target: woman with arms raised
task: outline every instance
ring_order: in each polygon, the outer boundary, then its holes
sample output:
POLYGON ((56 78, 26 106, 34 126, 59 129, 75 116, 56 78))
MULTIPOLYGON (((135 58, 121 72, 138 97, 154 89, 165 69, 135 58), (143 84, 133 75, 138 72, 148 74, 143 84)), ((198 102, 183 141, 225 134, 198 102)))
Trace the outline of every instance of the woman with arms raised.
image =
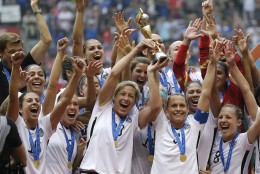
POLYGON ((80 77, 81 77, 84 66, 84 62, 80 60, 76 60, 74 63, 75 68, 75 72, 72 79, 67 87, 63 93, 63 95, 58 103, 50 114, 43 118, 38 120, 41 108, 39 96, 36 93, 30 92, 22 94, 18 101, 18 96, 20 77, 20 73, 19 69, 24 56, 22 51, 12 54, 13 68, 13 72, 11 76, 10 85, 10 103, 8 106, 7 116, 13 121, 14 121, 19 131, 22 140, 24 144, 27 151, 27 166, 25 169, 26 173, 45 173, 45 157, 46 153, 47 143, 49 139, 54 132, 64 112, 64 108, 68 105, 71 100, 76 89, 76 87, 80 77))

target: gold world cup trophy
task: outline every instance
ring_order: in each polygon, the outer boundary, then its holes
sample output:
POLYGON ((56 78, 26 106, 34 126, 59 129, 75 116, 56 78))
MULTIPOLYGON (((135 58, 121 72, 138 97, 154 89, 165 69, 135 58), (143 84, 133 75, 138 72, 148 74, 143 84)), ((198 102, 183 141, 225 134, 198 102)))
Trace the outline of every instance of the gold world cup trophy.
MULTIPOLYGON (((147 39, 151 39, 152 31, 151 33, 151 28, 149 22, 149 16, 143 12, 144 11, 140 8, 136 16, 136 23, 138 27, 141 31, 142 35, 147 39)), ((158 45, 155 44, 155 45, 152 52, 152 60, 154 65, 158 60, 161 62, 165 61, 167 58, 166 54, 162 52, 158 45)))

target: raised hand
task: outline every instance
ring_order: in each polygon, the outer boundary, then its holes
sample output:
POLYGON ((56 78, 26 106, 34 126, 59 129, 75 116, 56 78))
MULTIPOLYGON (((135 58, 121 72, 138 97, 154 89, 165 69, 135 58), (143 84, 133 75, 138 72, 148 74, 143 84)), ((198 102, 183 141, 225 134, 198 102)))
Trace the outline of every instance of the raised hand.
POLYGON ((212 14, 212 13, 214 9, 214 5, 213 0, 207 0, 203 2, 202 5, 202 12, 204 16, 209 15, 207 14, 212 14))
POLYGON ((210 61, 218 62, 217 61, 219 60, 221 53, 222 52, 225 45, 224 43, 217 40, 215 40, 209 50, 209 57, 210 61))
POLYGON ((158 61, 154 64, 151 63, 147 68, 148 73, 149 72, 153 72, 158 71, 167 66, 170 60, 168 57, 166 60, 162 62, 158 61))
POLYGON ((69 41, 67 37, 65 37, 63 38, 59 40, 58 39, 57 46, 57 50, 60 51, 60 50, 64 52, 65 50, 68 46, 69 41))
POLYGON ((118 30, 120 34, 125 28, 128 29, 129 29, 131 24, 131 19, 132 21, 131 17, 126 21, 125 22, 124 16, 124 12, 118 12, 120 13, 116 13, 115 16, 112 17, 117 29, 118 29, 118 30))
POLYGON ((119 48, 121 52, 125 55, 131 51, 135 46, 135 42, 133 40, 132 45, 131 45, 129 41, 130 35, 135 31, 137 30, 134 29, 129 29, 125 28, 122 32, 121 34, 117 33, 116 32, 117 44, 116 42, 117 48, 119 48))
POLYGON ((184 37, 184 44, 188 44, 193 40, 198 38, 199 37, 203 36, 202 34, 198 34, 199 31, 202 24, 202 22, 200 18, 199 18, 194 21, 195 22, 190 21, 189 25, 185 32, 184 37))
MULTIPOLYGON (((33 8, 38 8, 39 2, 39 0, 31 0, 30 3, 31 7, 33 8)), ((36 10, 37 10, 38 9, 36 9, 36 10)))
POLYGON ((83 11, 85 6, 86 6, 87 2, 87 0, 75 0, 76 5, 76 9, 79 11, 83 11))
POLYGON ((86 68, 85 69, 84 71, 87 77, 92 77, 99 72, 100 68, 103 67, 103 62, 101 61, 90 61, 88 65, 84 67, 86 68))
POLYGON ((246 37, 244 34, 242 30, 240 29, 235 29, 235 31, 237 35, 235 37, 234 35, 232 40, 235 45, 238 46, 238 47, 243 55, 244 52, 245 53, 247 53, 248 49, 248 43, 250 35, 249 33, 246 37))
POLYGON ((12 66, 13 65, 17 68, 18 67, 19 69, 24 59, 24 55, 25 56, 23 52, 24 51, 18 51, 14 53, 11 55, 12 66))
POLYGON ((150 39, 144 39, 135 47, 141 52, 147 48, 150 50, 151 48, 153 50, 156 45, 155 46, 155 42, 150 39))
POLYGON ((73 61, 73 65, 75 73, 75 75, 80 76, 82 76, 84 70, 85 62, 82 58, 78 58, 73 61))
POLYGON ((235 53, 233 51, 233 45, 231 41, 227 41, 225 45, 224 50, 225 57, 227 62, 230 66, 235 64, 235 53))
POLYGON ((206 34, 204 35, 211 36, 212 38, 216 38, 218 35, 216 24, 215 18, 210 15, 205 15, 204 18, 205 19, 207 24, 206 26, 206 30, 201 30, 201 33, 206 34))

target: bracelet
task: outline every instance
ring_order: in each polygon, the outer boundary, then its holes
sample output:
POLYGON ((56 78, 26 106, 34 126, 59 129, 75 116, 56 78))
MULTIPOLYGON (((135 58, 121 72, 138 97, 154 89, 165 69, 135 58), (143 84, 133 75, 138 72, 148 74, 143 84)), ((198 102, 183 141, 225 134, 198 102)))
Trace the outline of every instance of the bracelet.
POLYGON ((34 11, 33 12, 34 15, 41 14, 42 14, 42 10, 40 9, 38 9, 34 11))

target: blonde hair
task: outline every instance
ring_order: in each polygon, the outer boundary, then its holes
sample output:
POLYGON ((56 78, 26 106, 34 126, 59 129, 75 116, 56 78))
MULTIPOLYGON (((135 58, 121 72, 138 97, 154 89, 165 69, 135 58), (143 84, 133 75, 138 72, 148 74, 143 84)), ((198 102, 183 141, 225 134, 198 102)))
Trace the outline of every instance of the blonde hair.
POLYGON ((119 92, 120 91, 125 87, 128 86, 133 87, 135 90, 135 101, 139 101, 140 97, 140 91, 138 86, 135 82, 131 81, 125 81, 121 82, 117 85, 115 90, 114 93, 113 97, 115 97, 119 92))

